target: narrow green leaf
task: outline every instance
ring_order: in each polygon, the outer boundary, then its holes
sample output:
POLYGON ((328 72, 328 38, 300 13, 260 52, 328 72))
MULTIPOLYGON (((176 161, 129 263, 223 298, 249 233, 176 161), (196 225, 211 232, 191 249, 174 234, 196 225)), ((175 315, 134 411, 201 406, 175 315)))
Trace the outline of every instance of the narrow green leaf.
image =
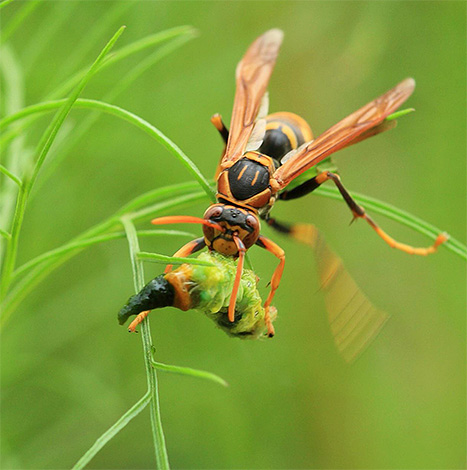
MULTIPOLYGON (((206 192, 211 201, 215 202, 216 199, 215 194, 206 178, 201 173, 197 167, 187 155, 171 140, 158 129, 140 117, 120 107, 99 101, 86 99, 78 99, 76 103, 75 107, 97 109, 125 120, 139 128, 151 136, 161 144, 185 166, 199 183, 206 192)), ((42 103, 24 109, 19 113, 14 116, 10 116, 0 121, 0 128, 22 118, 35 113, 48 111, 57 107, 64 103, 64 99, 55 101, 42 103)))
POLYGON ((14 0, 2 0, 0 3, 0 10, 8 5, 8 4, 12 2, 14 0))
POLYGON ((11 237, 10 233, 9 233, 6 231, 2 229, 0 229, 0 236, 4 237, 5 239, 9 240, 11 237))
MULTIPOLYGON (((136 53, 172 38, 183 34, 192 33, 195 29, 190 26, 181 26, 159 32, 141 39, 121 48, 99 66, 99 70, 102 70, 126 58, 132 54, 136 53)), ((75 74, 58 89, 54 91, 53 96, 56 98, 64 95, 78 83, 85 73, 87 69, 87 66, 75 74)))
POLYGON ((113 47, 115 43, 123 32, 126 27, 121 27, 105 46, 89 70, 75 88, 69 97, 65 101, 44 133, 37 147, 35 165, 30 175, 26 175, 23 179, 24 183, 20 189, 17 201, 15 214, 13 221, 10 242, 7 247, 4 263, 2 267, 1 282, 1 288, 0 292, 2 299, 8 290, 11 280, 11 275, 15 266, 19 236, 29 195, 43 163, 52 145, 59 130, 73 105, 88 82, 92 77, 98 68, 100 64, 113 47))
MULTIPOLYGON (((151 397, 150 406, 150 410, 151 426, 154 446, 157 468, 165 470, 170 468, 161 419, 157 375, 152 365, 152 353, 154 348, 150 331, 149 323, 146 318, 141 325, 141 335, 144 354, 143 354, 145 366, 148 388, 151 397)), ((128 241, 133 274, 134 283, 136 293, 144 287, 144 278, 143 265, 141 261, 137 259, 136 253, 139 252, 139 244, 136 230, 131 220, 128 216, 122 216, 121 221, 126 233, 128 241)))
MULTIPOLYGON (((51 258, 68 254, 70 252, 83 249, 90 246, 99 244, 111 240, 125 238, 126 236, 125 232, 117 232, 68 243, 62 246, 44 253, 24 264, 14 271, 11 279, 14 280, 23 275, 27 271, 28 271, 51 258)), ((153 237, 154 236, 183 236, 193 238, 197 236, 189 232, 170 230, 147 230, 137 232, 139 236, 153 237)))
POLYGON ((74 470, 80 470, 84 468, 105 445, 109 441, 129 423, 134 418, 145 409, 152 397, 148 391, 138 402, 116 421, 114 425, 113 425, 102 434, 91 447, 79 460, 72 468, 74 470))
MULTIPOLYGON (((134 67, 129 68, 125 75, 115 82, 112 88, 106 93, 101 101, 111 103, 140 76, 149 68, 189 41, 194 38, 194 33, 189 30, 180 35, 172 38, 165 43, 157 43, 157 50, 141 61, 134 67)), ((83 136, 96 122, 103 115, 96 111, 87 115, 74 129, 72 135, 64 141, 62 145, 55 147, 54 157, 42 174, 39 183, 39 187, 45 183, 49 177, 67 156, 77 143, 82 141, 83 136)))
MULTIPOLYGON (((2 28, 2 33, 0 39, 0 44, 2 44, 8 40, 11 36, 19 27, 26 18, 42 3, 41 0, 35 0, 31 1, 23 2, 23 6, 10 21, 7 25, 2 28)), ((2 9, 5 5, 4 4, 8 5, 9 1, 2 3, 2 9)))
POLYGON ((153 367, 160 370, 168 372, 200 378, 209 380, 224 386, 227 387, 228 383, 223 379, 217 375, 213 373, 201 370, 185 367, 164 364, 153 360, 152 363, 153 367))
POLYGON ((414 112, 416 110, 413 108, 409 108, 401 110, 400 110, 391 114, 384 120, 389 121, 396 119, 397 119, 407 114, 414 112))
POLYGON ((4 174, 13 181, 20 187, 21 187, 22 183, 20 179, 6 168, 2 165, 0 163, 0 173, 2 173, 4 174))
POLYGON ((206 266, 214 266, 214 264, 210 262, 196 259, 197 258, 177 257, 173 257, 155 253, 143 252, 137 252, 136 255, 137 259, 153 262, 164 264, 169 264, 180 265, 185 263, 190 264, 206 266))

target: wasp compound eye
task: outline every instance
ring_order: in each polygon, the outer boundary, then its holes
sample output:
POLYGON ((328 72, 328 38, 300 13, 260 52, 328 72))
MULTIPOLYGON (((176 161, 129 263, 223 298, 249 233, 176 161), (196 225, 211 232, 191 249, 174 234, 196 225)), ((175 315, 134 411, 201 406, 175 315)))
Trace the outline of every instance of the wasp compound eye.
POLYGON ((218 205, 208 208, 208 209, 205 213, 205 219, 209 219, 214 220, 220 218, 223 212, 223 210, 222 206, 218 205))
POLYGON ((256 230, 259 226, 258 219, 255 217, 251 215, 248 215, 246 219, 246 224, 252 228, 256 230))

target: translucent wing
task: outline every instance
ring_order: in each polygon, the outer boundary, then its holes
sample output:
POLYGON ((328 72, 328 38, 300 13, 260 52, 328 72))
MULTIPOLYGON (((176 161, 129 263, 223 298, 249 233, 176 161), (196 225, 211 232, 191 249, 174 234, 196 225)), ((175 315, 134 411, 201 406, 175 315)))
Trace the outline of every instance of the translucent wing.
POLYGON ((286 155, 283 159, 284 164, 277 169, 273 176, 276 190, 283 189, 295 178, 305 171, 318 163, 331 154, 352 144, 383 131, 392 126, 381 125, 385 118, 392 113, 407 100, 414 90, 415 82, 412 78, 407 78, 395 87, 344 119, 326 131, 316 139, 304 145, 292 155, 286 155))
POLYGON ((268 31, 254 41, 237 67, 236 74, 236 92, 234 102, 228 141, 222 163, 236 160, 243 155, 253 130, 270 77, 275 64, 284 33, 276 28, 268 31))
POLYGON ((367 347, 374 339, 388 319, 388 314, 376 308, 359 287, 346 269, 340 257, 325 243, 324 239, 317 229, 311 224, 299 224, 292 227, 292 237, 312 247, 314 251, 322 290, 324 297, 331 331, 337 348, 344 359, 351 364, 367 347))

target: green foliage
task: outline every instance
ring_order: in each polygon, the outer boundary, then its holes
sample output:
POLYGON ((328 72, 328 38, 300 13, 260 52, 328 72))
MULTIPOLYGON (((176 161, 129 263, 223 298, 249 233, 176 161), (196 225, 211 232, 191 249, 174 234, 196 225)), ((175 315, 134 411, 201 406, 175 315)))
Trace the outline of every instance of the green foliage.
MULTIPOLYGON (((103 34, 109 36, 110 26, 122 13, 131 7, 131 2, 111 5, 93 26, 87 26, 82 35, 82 42, 76 45, 76 49, 70 50, 67 59, 62 62, 54 77, 50 78, 51 91, 40 98, 37 104, 24 107, 24 102, 29 102, 30 96, 36 96, 31 92, 26 101, 22 87, 23 69, 31 64, 21 64, 23 56, 15 54, 18 44, 24 45, 26 35, 19 34, 25 30, 25 21, 34 18, 36 14, 45 16, 41 11, 44 7, 44 1, 15 2, 4 0, 0 5, 2 16, 12 7, 13 13, 6 19, 2 18, 1 42, 2 46, 2 78, 5 97, 1 106, 4 113, 0 122, 0 128, 4 130, 0 138, 1 149, 4 154, 0 170, 2 207, 0 225, 2 257, 2 276, 1 280, 2 304, 0 323, 3 333, 3 339, 16 336, 13 327, 17 326, 27 342, 33 345, 37 335, 51 334, 51 332, 35 331, 26 339, 29 322, 34 318, 35 309, 27 309, 12 322, 13 314, 20 312, 19 306, 34 290, 43 281, 56 272, 65 263, 91 247, 108 246, 107 242, 118 243, 119 239, 128 237, 135 287, 136 291, 144 285, 143 258, 148 261, 157 258, 162 262, 174 262, 173 258, 162 254, 146 254, 140 250, 138 239, 144 237, 159 237, 169 243, 172 237, 187 237, 197 236, 188 232, 164 230, 136 230, 135 224, 159 215, 183 210, 197 203, 208 204, 214 197, 211 183, 206 179, 188 156, 169 138, 150 122, 152 118, 144 119, 137 114, 110 103, 119 96, 125 98, 124 91, 137 88, 136 81, 155 64, 165 57, 172 58, 171 54, 196 36, 196 29, 187 26, 168 29, 156 34, 149 34, 141 39, 140 37, 110 55, 110 50, 124 29, 119 29, 102 50, 95 62, 84 67, 80 65, 83 58, 89 58, 89 50, 98 51, 96 44, 101 44, 103 34), (194 181, 169 185, 159 180, 154 183, 157 187, 116 208, 105 209, 111 214, 81 233, 64 242, 60 235, 68 236, 66 224, 57 222, 55 238, 51 238, 49 247, 38 253, 30 249, 31 239, 35 237, 41 240, 41 231, 47 239, 48 232, 44 227, 34 226, 35 218, 26 219, 37 208, 30 203, 34 197, 39 205, 42 195, 48 192, 44 182, 63 168, 65 156, 69 157, 80 171, 85 171, 85 167, 77 164, 76 154, 71 151, 87 140, 89 131, 96 128, 95 124, 99 116, 104 113, 114 116, 117 124, 128 123, 138 129, 142 130, 155 142, 165 147, 181 166, 187 170, 194 181), (110 84, 97 89, 101 100, 79 98, 84 88, 93 85, 96 74, 104 74, 112 67, 117 67, 123 63, 131 62, 132 58, 138 58, 138 63, 128 66, 126 70, 116 72, 110 84), (39 126, 48 119, 46 112, 57 111, 45 131, 39 126), (72 109, 81 109, 85 111, 71 121, 68 116, 72 109), (37 142, 34 152, 30 148, 31 142, 37 142), (141 60, 137 54, 147 54, 141 60), (6 329, 7 324, 12 330, 6 329)), ((142 326, 143 353, 148 388, 143 397, 99 437, 93 446, 79 459, 74 468, 84 468, 109 441, 113 440, 135 417, 149 405, 152 430, 151 434, 156 460, 159 468, 168 468, 168 460, 160 414, 156 370, 162 370, 193 377, 199 377, 225 385, 225 381, 212 373, 189 368, 163 364, 155 361, 152 340, 149 328, 149 324, 146 320, 142 326)), ((372 198, 354 193, 355 198, 370 212, 380 214, 409 227, 434 240, 439 233, 439 229, 395 207, 372 198)), ((314 363, 309 366, 325 380, 315 380, 317 376, 313 376, 312 391, 316 397, 333 396, 336 388, 327 372, 314 363), (321 383, 322 388, 318 389, 316 383, 321 383)), ((387 367, 381 363, 387 360, 380 357, 375 369, 369 369, 371 377, 378 375, 381 367, 391 381, 387 388, 393 387, 400 394, 406 396, 397 385, 398 380, 403 381, 399 369, 394 365, 387 367)), ((393 394, 386 404, 388 412, 394 421, 398 436, 403 428, 394 416, 403 412, 404 401, 393 394), (392 408, 397 413, 389 413, 392 408)), ((467 258, 467 252, 464 244, 451 237, 444 246, 463 258, 467 258)), ((344 463, 330 459, 326 462, 318 460, 313 463, 314 467, 325 466, 351 466, 352 459, 361 452, 349 451, 349 460, 344 463)), ((324 187, 317 190, 316 194, 332 199, 341 200, 335 188, 324 187)), ((237 43, 240 52, 256 32, 252 32, 250 21, 247 22, 243 39, 237 43)), ((229 425, 241 416, 242 408, 254 410, 261 409, 261 403, 254 403, 254 408, 246 408, 246 404, 241 404, 230 417, 229 425)), ((238 466, 237 451, 230 457, 231 442, 219 449, 230 459, 231 466, 238 466)), ((47 442, 47 446, 60 432, 55 429, 55 434, 41 426, 41 432, 33 431, 37 438, 52 436, 47 442)), ((23 445, 11 446, 4 440, 5 448, 10 447, 10 455, 18 454, 18 462, 11 467, 24 468, 18 450, 23 445)), ((83 209, 100 217, 96 208, 77 190, 76 198, 83 197, 83 209)), ((258 450, 257 431, 246 430, 246 444, 253 442, 254 451, 258 450)), ((47 304, 48 292, 44 286, 44 297, 40 297, 41 292, 36 291, 32 297, 34 302, 47 304)), ((240 358, 236 363, 231 375, 240 367, 242 379, 248 364, 240 358)), ((436 119, 440 124, 439 134, 446 135, 442 130, 442 122, 451 131, 451 123, 447 124, 448 120, 443 121, 442 109, 436 119)), ((144 169, 139 169, 139 150, 133 155, 123 155, 128 159, 136 159, 134 165, 140 173, 144 173, 144 169)), ((386 419, 385 412, 375 401, 374 415, 381 419, 386 419)), ((300 302, 290 294, 287 302, 294 314, 299 309, 294 302, 300 302)), ((180 107, 185 105, 184 97, 190 93, 185 89, 178 102, 172 102, 173 107, 180 107)), ((39 43, 36 55, 42 50, 47 50, 47 43, 40 44, 40 34, 31 38, 39 43)), ((6 437, 13 441, 22 439, 21 433, 14 430, 6 437)), ((160 102, 154 106, 161 106, 159 113, 161 124, 168 119, 160 102)), ((35 397, 34 403, 25 405, 28 413, 38 405, 39 398, 35 397)), ((291 265, 291 270, 301 279, 305 279, 305 275, 298 272, 299 267, 291 265)), ((230 94, 227 101, 231 101, 231 83, 221 87, 224 94, 228 89, 230 94)), ((39 368, 32 357, 26 361, 31 369, 39 368)), ((73 348, 72 341, 65 338, 63 350, 73 348)), ((21 354, 21 348, 18 348, 18 358, 12 358, 12 362, 25 361, 21 354)), ((161 75, 158 84, 170 82, 170 78, 161 75)), ((293 374, 294 365, 291 360, 286 369, 288 373, 293 374)), ((107 327, 114 320, 109 306, 107 327)), ((71 325, 76 319, 67 317, 66 321, 71 323, 64 331, 72 330, 71 325)), ((72 295, 71 290, 56 293, 67 297, 72 295)), ((323 431, 326 447, 332 439, 323 431)), ((311 466, 308 462, 296 460, 298 466, 311 466)), ((77 18, 81 18, 84 7, 78 6, 77 18)), ((187 83, 196 81, 187 74, 183 78, 187 83)), ((456 321, 453 313, 449 311, 446 316, 449 320, 456 321)), ((186 126, 189 132, 190 123, 176 121, 178 125, 186 126)), ((397 118, 411 110, 403 110, 391 118, 397 118)), ((258 415, 254 417, 258 422, 264 422, 264 416, 258 415)), ((274 24, 281 15, 274 13, 272 8, 274 24)), ((349 397, 355 398, 356 389, 349 391, 349 397)), ((2 409, 11 411, 12 407, 4 403, 2 409)), ((410 371, 410 377, 407 382, 413 380, 415 369, 410 371)), ((54 11, 50 6, 49 17, 53 19, 54 11)), ((261 23, 258 27, 258 33, 266 28, 261 23)), ((182 65, 184 71, 187 66, 186 55, 182 65)), ((254 381, 258 375, 256 371, 249 379, 254 381)), ((57 401, 59 406, 65 402, 61 396, 57 401)), ((28 85, 34 82, 34 77, 28 77, 28 85)), ((229 406, 223 395, 222 406, 229 406)), ((335 451, 329 446, 328 452, 334 456, 335 451)), ((52 72, 46 69, 45 76, 50 77, 52 72)), ((79 297, 70 301, 79 305, 79 297)), ((288 292, 279 291, 281 296, 286 297, 288 292)), ((112 391, 109 387, 105 391, 111 397, 112 391)), ((238 14, 246 11, 240 5, 238 14)), ((38 462, 33 465, 50 468, 38 462)), ((139 437, 132 433, 131 437, 136 441, 139 437)), ((187 11, 194 13, 189 8, 195 8, 187 4, 187 11)), ((94 285, 93 290, 101 290, 100 286, 94 285)), ((456 280, 452 278, 448 283, 454 285, 456 280)), ((428 388, 423 381, 420 389, 428 388)), ((205 268, 199 267, 199 273, 205 272, 205 268)), ((274 360, 280 367, 280 357, 274 360)), ((435 184, 432 192, 439 193, 435 184)), ((56 277, 50 277, 55 282, 61 281, 56 277)), ((294 340, 291 345, 292 355, 295 344, 294 340)), ((432 316, 426 323, 435 322, 432 316)), ((167 252, 165 246, 157 250, 167 252)), ((82 188, 82 193, 86 193, 89 188, 82 188)), ((64 413, 63 418, 66 424, 68 418, 64 413)), ((219 440, 224 433, 222 429, 219 433, 219 440)), ((281 417, 281 410, 276 409, 277 414, 281 417)), ((190 65, 196 74, 197 67, 190 65)), ((433 346, 438 346, 432 336, 433 346)), ((32 427, 37 426, 37 421, 33 421, 32 427)), ((37 445, 36 450, 46 447, 37 445)), ((456 375, 451 370, 449 377, 456 375)), ((308 418, 305 411, 303 421, 308 418)), ((444 416, 440 415, 440 420, 444 422, 444 416)), ((191 459, 191 464, 195 465, 195 459, 191 459)), ((332 70, 333 64, 329 63, 329 69, 332 70)), ((252 9, 260 8, 250 4, 252 9)), ((76 26, 82 20, 76 19, 76 26)), ((369 393, 370 387, 362 393, 369 393)), ((353 423, 346 424, 353 429, 353 423)), ((225 26, 230 32, 231 25, 225 26)), ((342 86, 342 96, 346 95, 342 86)), ((175 8, 170 5, 162 8, 175 8)), ((319 413, 312 416, 313 421, 319 413)), ((115 416, 108 421, 114 422, 115 416)), ((180 180, 184 177, 180 171, 180 180)), ((296 62, 303 62, 302 57, 296 62)), ((148 101, 153 101, 149 94, 148 101)), ((154 162, 154 167, 161 164, 154 162)), ((213 169, 216 163, 211 162, 213 169)), ((267 356, 268 369, 270 362, 267 356)), ((398 305, 404 304, 402 299, 398 305)), ((49 414, 47 409, 43 415, 49 414)), ((365 448, 369 447, 365 440, 365 448)), ((232 49, 237 45, 232 43, 232 49)), ((133 147, 138 148, 138 142, 133 147)), ((463 328, 457 328, 461 333, 463 328)), ((220 409, 219 416, 224 411, 220 409)), ((25 420, 17 419, 19 423, 25 420)), ((125 454, 130 452, 125 448, 125 454)), ((181 73, 176 69, 175 74, 181 73)), ((175 131, 172 126, 171 134, 175 131)), ((193 264, 197 261, 190 259, 193 264)), ((267 411, 269 418, 272 414, 267 411)), ((115 280, 110 277, 109 282, 115 280)), ((382 455, 375 451, 375 455, 382 455)), ((275 458, 274 451, 271 458, 275 458)), ((229 294, 226 288, 224 293, 229 294)), ((238 395, 243 398, 242 392, 238 395)), ((174 449, 177 443, 175 438, 174 449)), ((211 54, 212 44, 209 48, 211 54)), ((209 56, 205 61, 211 60, 209 56)), ((122 186, 129 183, 125 181, 122 186)), ((269 370, 268 381, 271 374, 269 370)), ((85 448, 80 442, 80 447, 85 448)), ((296 50, 302 49, 296 46, 296 50)), ((110 303, 111 299, 105 299, 110 303)), ((38 305, 38 311, 42 311, 38 305)), ((248 454, 253 455, 253 451, 248 454)))

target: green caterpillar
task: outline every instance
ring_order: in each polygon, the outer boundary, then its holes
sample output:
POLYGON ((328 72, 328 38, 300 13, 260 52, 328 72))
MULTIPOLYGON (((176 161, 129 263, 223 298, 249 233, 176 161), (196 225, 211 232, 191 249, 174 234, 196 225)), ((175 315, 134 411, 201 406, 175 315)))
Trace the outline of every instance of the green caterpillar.
MULTIPOLYGON (((201 253, 197 258, 201 260, 208 261, 214 266, 208 266, 185 264, 166 274, 157 277, 151 281, 137 294, 132 296, 118 314, 119 323, 123 325, 131 315, 138 315, 139 320, 136 324, 147 315, 147 311, 168 306, 173 306, 184 311, 191 309, 199 310, 216 323, 218 327, 231 336, 242 338, 256 339, 263 336, 267 336, 267 328, 264 321, 265 311, 262 305, 262 300, 257 289, 257 278, 254 272, 248 269, 243 270, 241 281, 237 296, 234 322, 230 322, 227 313, 236 271, 236 260, 213 251, 201 253)), ((277 311, 274 307, 270 307, 270 313, 272 321, 277 317, 277 311)), ((134 331, 135 321, 130 326, 130 331, 134 331)))

